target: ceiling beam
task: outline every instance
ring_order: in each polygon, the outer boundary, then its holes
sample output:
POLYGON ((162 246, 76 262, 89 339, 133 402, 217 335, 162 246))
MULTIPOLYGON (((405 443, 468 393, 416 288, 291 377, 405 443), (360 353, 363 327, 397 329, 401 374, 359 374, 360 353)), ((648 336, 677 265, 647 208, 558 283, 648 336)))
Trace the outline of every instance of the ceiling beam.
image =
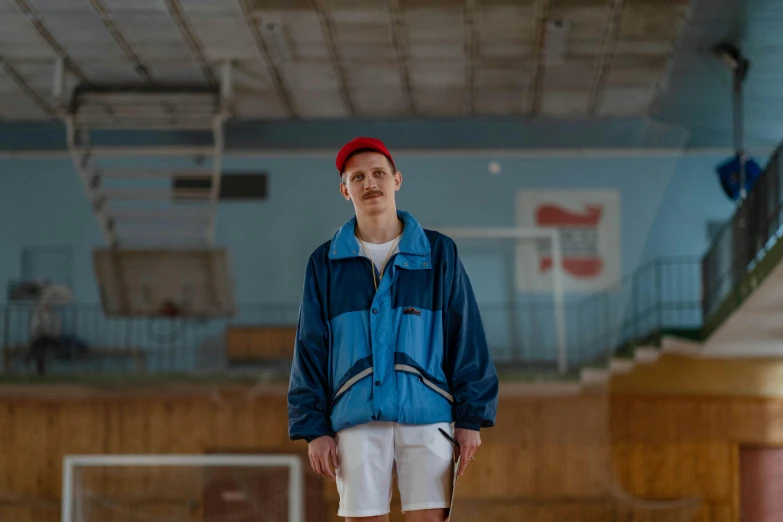
POLYGON ((45 40, 56 55, 63 59, 66 69, 77 78, 83 84, 92 84, 87 77, 48 29, 43 22, 42 16, 36 7, 30 5, 27 0, 14 0, 17 7, 28 19, 41 37, 45 40))
POLYGON ((688 28, 693 17, 696 2, 688 2, 678 21, 678 33, 670 48, 665 69, 658 80, 655 85, 654 92, 648 110, 648 116, 652 117, 657 115, 661 109, 662 97, 668 87, 674 68, 675 60, 682 45, 688 28))
POLYGON ((466 0, 464 9, 465 41, 466 67, 465 71, 466 75, 466 110, 468 115, 475 115, 475 79, 476 77, 475 70, 478 66, 479 62, 477 55, 479 36, 476 21, 480 0, 466 0))
POLYGON ((590 89, 588 103, 588 114, 592 116, 596 116, 601 99, 605 89, 607 78, 613 62, 614 52, 619 34, 625 0, 612 0, 608 8, 608 16, 601 54, 599 56, 595 67, 590 89))
POLYGON ((298 118, 289 91, 286 86, 280 70, 273 59, 267 45, 253 16, 250 0, 237 0, 242 10, 245 20, 258 49, 265 63, 269 77, 273 84, 277 96, 288 118, 298 118))
POLYGON ((25 78, 21 74, 6 58, 0 55, 0 67, 16 84, 45 114, 52 118, 56 118, 57 114, 55 110, 33 86, 29 84, 25 78))
POLYGON ((327 0, 309 0, 318 15, 330 59, 337 78, 339 94, 346 113, 349 117, 353 117, 356 113, 355 107, 351 99, 345 72, 340 53, 336 43, 336 32, 331 14, 331 10, 327 0))
POLYGON ((142 62, 127 39, 123 34, 103 0, 88 0, 92 6, 99 15, 104 25, 108 30, 115 41, 120 47, 128 60, 132 63, 135 70, 144 81, 148 84, 152 84, 153 80, 148 68, 142 62))
POLYGON ((537 115, 540 113, 543 84, 545 73, 544 52, 546 33, 546 29, 549 18, 550 6, 550 0, 535 0, 534 10, 535 12, 535 31, 533 53, 533 74, 528 88, 527 97, 528 106, 526 111, 531 115, 537 115))
POLYGON ((180 0, 164 0, 169 12, 170 16, 177 26, 181 34, 199 65, 205 78, 211 86, 216 87, 219 83, 216 76, 205 55, 203 44, 197 36, 187 16, 182 7, 180 0))
POLYGON ((414 115, 416 111, 413 99, 410 75, 410 48, 407 29, 400 5, 400 0, 386 0, 387 7, 387 11, 390 17, 392 42, 394 47, 398 65, 401 83, 404 107, 405 105, 406 115, 410 116, 414 115))

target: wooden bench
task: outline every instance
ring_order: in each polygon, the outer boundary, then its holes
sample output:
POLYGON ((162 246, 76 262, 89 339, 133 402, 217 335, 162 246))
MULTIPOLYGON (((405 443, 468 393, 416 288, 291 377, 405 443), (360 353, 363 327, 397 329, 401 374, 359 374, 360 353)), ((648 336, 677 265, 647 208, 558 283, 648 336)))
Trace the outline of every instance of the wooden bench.
POLYGON ((226 329, 226 353, 229 364, 253 362, 272 362, 291 361, 293 357, 294 345, 297 326, 285 325, 277 326, 231 326, 226 329))

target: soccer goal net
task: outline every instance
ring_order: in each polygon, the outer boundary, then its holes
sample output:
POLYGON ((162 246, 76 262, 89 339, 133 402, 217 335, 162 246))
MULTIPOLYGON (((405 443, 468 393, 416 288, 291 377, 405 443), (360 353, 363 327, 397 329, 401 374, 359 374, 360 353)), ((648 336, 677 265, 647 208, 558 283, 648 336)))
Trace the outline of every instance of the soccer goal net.
POLYGON ((62 522, 305 522, 302 459, 292 455, 95 455, 91 456, 67 456, 63 468, 62 522))

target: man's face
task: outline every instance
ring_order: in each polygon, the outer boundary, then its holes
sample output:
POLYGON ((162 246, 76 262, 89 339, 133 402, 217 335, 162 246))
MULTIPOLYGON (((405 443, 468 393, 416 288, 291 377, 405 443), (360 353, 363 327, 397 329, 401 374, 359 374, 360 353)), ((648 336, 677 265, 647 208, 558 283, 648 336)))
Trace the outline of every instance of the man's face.
POLYGON ((387 158, 382 154, 374 152, 364 152, 352 156, 346 163, 342 178, 340 189, 344 197, 353 203, 357 212, 362 212, 366 214, 378 214, 395 207, 395 193, 401 186, 402 178, 400 172, 394 172, 387 158))

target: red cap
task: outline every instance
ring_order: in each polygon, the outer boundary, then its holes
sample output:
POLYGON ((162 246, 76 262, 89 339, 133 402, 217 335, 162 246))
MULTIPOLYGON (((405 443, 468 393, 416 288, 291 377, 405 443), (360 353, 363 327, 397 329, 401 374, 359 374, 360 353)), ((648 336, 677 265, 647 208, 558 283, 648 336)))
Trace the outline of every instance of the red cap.
POLYGON ((395 170, 394 162, 390 153, 383 143, 378 139, 367 137, 358 137, 343 146, 339 152, 336 159, 336 166, 340 175, 343 172, 348 158, 354 153, 360 150, 371 150, 382 154, 388 158, 395 170))

